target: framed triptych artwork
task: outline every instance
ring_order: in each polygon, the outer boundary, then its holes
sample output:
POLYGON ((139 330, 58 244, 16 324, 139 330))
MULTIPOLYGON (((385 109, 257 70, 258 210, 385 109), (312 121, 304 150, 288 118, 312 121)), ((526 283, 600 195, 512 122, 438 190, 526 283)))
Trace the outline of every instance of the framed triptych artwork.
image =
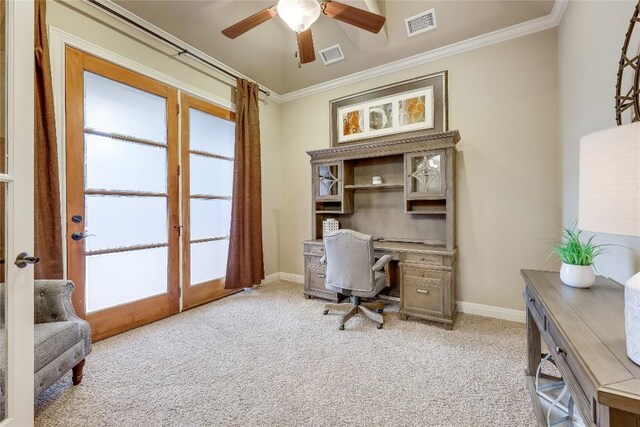
POLYGON ((405 81, 330 101, 332 147, 388 139, 393 135, 406 133, 408 137, 431 133, 440 133, 448 130, 447 105, 447 71, 405 81))

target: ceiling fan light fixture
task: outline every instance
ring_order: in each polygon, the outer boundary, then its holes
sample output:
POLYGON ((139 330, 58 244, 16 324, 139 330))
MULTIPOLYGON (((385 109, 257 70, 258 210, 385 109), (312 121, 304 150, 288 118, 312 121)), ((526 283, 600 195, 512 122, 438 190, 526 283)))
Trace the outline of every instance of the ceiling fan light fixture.
POLYGON ((307 30, 318 18, 321 12, 321 8, 317 0, 280 0, 277 6, 277 10, 279 15, 291 29, 299 33, 307 30))

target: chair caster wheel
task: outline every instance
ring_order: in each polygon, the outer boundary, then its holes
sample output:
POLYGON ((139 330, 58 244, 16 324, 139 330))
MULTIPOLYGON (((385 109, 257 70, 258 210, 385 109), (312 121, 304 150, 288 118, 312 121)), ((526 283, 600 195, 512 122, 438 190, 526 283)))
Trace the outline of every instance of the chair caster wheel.
POLYGON ((377 311, 377 313, 382 314, 384 310, 383 309, 379 309, 375 311, 377 311))
POLYGON ((381 323, 380 322, 377 326, 377 329, 381 329, 383 328, 383 324, 381 323))
POLYGON ((345 329, 344 324, 340 324, 342 325, 339 325, 339 330, 344 330, 345 329))
POLYGON ((328 315, 329 311, 330 310, 327 309, 323 310, 323 315, 328 315))

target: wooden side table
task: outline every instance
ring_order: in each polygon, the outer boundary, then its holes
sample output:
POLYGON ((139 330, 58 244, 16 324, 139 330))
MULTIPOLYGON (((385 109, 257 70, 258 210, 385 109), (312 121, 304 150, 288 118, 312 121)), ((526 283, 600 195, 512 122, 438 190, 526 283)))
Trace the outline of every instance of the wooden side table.
POLYGON ((594 285, 588 289, 579 289, 568 287, 561 282, 558 273, 528 270, 521 270, 525 285, 524 295, 526 306, 527 336, 527 373, 534 406, 538 415, 543 414, 533 385, 536 369, 541 359, 541 338, 545 342, 586 424, 590 426, 640 426, 640 367, 630 360, 626 354, 624 319, 624 287, 618 283, 598 275, 594 285))

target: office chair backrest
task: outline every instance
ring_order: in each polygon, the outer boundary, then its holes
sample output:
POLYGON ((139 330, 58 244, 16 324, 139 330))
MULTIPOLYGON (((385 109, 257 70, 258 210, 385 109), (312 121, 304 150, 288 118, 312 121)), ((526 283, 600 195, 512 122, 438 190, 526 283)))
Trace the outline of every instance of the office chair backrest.
POLYGON ((324 238, 324 242, 326 258, 326 284, 332 287, 347 290, 370 291, 374 289, 374 273, 372 269, 374 262, 373 240, 371 236, 349 230, 344 229, 329 233, 324 238))

